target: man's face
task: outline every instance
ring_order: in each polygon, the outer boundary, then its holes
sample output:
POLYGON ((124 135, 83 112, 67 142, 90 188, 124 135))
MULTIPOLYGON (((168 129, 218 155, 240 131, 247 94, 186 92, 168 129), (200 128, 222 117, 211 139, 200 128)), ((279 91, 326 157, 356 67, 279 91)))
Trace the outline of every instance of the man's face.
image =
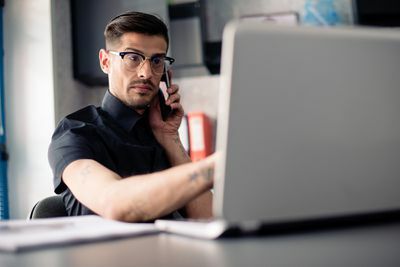
POLYGON ((101 68, 104 72, 108 74, 109 82, 109 88, 111 93, 127 105, 134 109, 139 113, 143 113, 154 97, 156 97, 159 89, 159 85, 162 74, 157 74, 152 71, 150 61, 146 60, 135 70, 129 69, 119 55, 111 54, 110 51, 125 52, 133 51, 148 57, 155 55, 166 55, 167 45, 165 39, 161 36, 153 36, 136 33, 124 33, 119 42, 109 47, 109 51, 101 50, 99 55, 101 68))

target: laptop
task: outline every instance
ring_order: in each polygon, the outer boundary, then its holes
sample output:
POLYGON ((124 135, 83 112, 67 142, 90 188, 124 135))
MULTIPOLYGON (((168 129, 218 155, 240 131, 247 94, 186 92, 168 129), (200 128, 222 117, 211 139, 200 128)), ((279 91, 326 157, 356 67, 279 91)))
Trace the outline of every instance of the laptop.
POLYGON ((361 28, 329 28, 276 26, 261 22, 234 21, 228 24, 224 30, 219 94, 216 151, 222 155, 216 166, 213 211, 216 218, 209 222, 156 220, 156 226, 165 231, 209 239, 217 238, 233 227, 244 229, 255 229, 261 225, 274 225, 382 213, 400 210, 400 31, 393 29, 361 28))

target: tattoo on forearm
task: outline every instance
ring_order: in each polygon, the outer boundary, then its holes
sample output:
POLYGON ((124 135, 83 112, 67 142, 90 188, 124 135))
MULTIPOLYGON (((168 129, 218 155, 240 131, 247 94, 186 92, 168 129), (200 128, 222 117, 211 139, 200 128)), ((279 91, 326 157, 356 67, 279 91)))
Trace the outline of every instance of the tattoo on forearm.
POLYGON ((186 156, 188 155, 187 152, 183 146, 179 138, 180 137, 176 137, 175 139, 174 137, 174 142, 178 145, 181 151, 182 155, 186 156))
POLYGON ((196 170, 196 172, 189 174, 189 177, 190 181, 195 181, 200 176, 204 178, 207 182, 212 180, 212 179, 214 175, 214 168, 210 167, 202 169, 198 172, 196 170))
POLYGON ((207 168, 203 169, 202 168, 201 173, 202 175, 206 181, 211 181, 214 175, 214 168, 210 167, 207 168))
POLYGON ((195 172, 190 174, 189 175, 190 181, 194 181, 198 178, 199 174, 200 173, 195 172))

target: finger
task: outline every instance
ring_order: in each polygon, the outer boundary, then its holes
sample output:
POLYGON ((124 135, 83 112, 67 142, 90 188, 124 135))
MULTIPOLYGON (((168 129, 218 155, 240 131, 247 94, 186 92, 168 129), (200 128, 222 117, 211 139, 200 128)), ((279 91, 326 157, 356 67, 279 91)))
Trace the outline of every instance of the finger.
POLYGON ((182 105, 179 103, 172 103, 170 107, 171 107, 171 109, 175 112, 173 113, 179 116, 183 116, 184 115, 184 111, 182 105))
POLYGON ((175 84, 170 84, 172 85, 168 88, 167 89, 167 93, 171 95, 177 93, 179 90, 179 86, 175 84))
POLYGON ((167 105, 171 105, 173 103, 178 103, 180 102, 180 98, 181 98, 180 94, 173 94, 169 96, 166 102, 167 105))

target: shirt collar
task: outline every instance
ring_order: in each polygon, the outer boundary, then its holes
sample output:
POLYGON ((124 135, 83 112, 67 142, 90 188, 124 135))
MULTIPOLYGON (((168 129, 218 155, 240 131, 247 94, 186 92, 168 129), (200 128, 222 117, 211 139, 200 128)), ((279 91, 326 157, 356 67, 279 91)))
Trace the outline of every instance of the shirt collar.
POLYGON ((112 95, 108 89, 103 99, 102 103, 101 108, 106 112, 124 129, 129 132, 136 124, 142 116, 134 110, 127 106, 121 101, 113 95, 112 95))

